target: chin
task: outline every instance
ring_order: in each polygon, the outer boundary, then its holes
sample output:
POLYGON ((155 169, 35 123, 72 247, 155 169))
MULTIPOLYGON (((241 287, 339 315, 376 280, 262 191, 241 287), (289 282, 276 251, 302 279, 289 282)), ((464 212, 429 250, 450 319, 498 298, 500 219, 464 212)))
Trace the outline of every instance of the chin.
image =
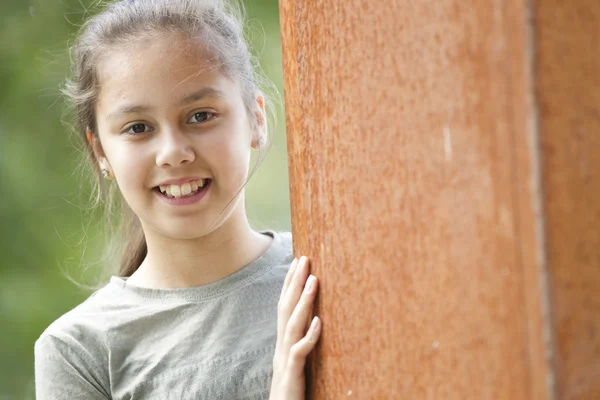
POLYGON ((206 224, 206 226, 202 225, 188 226, 177 229, 176 227, 169 227, 168 229, 164 229, 160 230, 162 235, 167 237, 171 239, 180 240, 191 240, 200 238, 207 235, 209 233, 215 228, 213 227, 209 229, 210 224, 206 224))

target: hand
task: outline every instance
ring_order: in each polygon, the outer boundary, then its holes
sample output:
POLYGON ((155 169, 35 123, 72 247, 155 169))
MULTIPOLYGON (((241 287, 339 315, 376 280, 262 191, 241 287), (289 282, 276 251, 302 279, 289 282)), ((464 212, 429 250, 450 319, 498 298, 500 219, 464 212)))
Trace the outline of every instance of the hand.
POLYGON ((294 259, 285 280, 278 305, 278 319, 276 348, 273 361, 274 369, 270 395, 270 400, 305 400, 305 376, 304 369, 307 356, 314 348, 319 338, 321 330, 321 322, 318 317, 314 317, 306 334, 305 329, 312 310, 318 284, 317 278, 309 274, 308 267, 308 258, 302 256, 300 260, 294 259))

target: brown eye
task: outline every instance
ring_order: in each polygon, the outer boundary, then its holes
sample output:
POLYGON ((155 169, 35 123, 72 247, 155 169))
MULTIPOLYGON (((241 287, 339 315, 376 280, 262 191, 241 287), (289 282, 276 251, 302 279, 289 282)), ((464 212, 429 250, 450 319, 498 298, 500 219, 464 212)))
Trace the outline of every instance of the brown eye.
POLYGON ((125 132, 125 133, 136 134, 141 134, 153 130, 148 125, 140 123, 138 123, 130 126, 125 132))
POLYGON ((198 112, 194 113, 190 119, 189 118, 188 123, 200 123, 205 122, 211 119, 215 116, 213 113, 209 112, 201 111, 203 112, 198 112))

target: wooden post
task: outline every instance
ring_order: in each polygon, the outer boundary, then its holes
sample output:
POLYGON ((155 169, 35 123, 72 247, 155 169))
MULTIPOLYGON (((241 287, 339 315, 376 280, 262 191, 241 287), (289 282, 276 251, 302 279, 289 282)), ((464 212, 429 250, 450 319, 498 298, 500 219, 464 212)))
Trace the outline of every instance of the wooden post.
POLYGON ((293 231, 297 255, 308 254, 321 285, 316 311, 323 318, 323 335, 309 371, 309 393, 312 399, 520 399, 527 400, 600 399, 600 2, 596 0, 417 1, 395 0, 294 1, 280 0, 293 231))

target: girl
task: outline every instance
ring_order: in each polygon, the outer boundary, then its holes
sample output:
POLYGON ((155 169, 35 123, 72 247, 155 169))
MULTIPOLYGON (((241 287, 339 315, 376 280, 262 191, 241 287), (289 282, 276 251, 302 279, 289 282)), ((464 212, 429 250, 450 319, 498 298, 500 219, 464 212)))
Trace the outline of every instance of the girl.
POLYGON ((79 306, 58 319, 40 336, 34 349, 37 399, 212 399, 256 399, 291 400, 304 398, 304 365, 320 334, 320 322, 316 316, 306 331, 318 280, 309 274, 307 257, 292 261, 291 234, 252 231, 244 210, 244 186, 248 178, 251 149, 263 149, 267 143, 265 100, 258 89, 249 51, 231 7, 217 0, 130 0, 114 3, 84 24, 75 44, 73 55, 75 78, 65 89, 75 105, 78 127, 94 166, 125 201, 124 209, 133 213, 132 229, 125 218, 122 222, 127 229, 125 253, 119 274, 79 306))

